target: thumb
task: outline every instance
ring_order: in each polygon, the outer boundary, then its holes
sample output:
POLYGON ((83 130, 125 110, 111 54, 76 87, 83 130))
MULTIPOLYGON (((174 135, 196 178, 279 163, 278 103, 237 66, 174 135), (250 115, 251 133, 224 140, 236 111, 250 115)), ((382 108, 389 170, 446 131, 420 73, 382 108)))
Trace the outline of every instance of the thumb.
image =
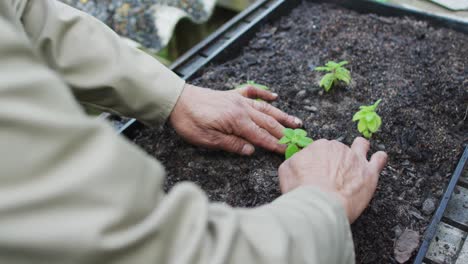
POLYGON ((219 148, 229 152, 235 153, 248 156, 253 154, 255 150, 254 146, 245 140, 239 137, 232 135, 223 135, 219 143, 219 148))

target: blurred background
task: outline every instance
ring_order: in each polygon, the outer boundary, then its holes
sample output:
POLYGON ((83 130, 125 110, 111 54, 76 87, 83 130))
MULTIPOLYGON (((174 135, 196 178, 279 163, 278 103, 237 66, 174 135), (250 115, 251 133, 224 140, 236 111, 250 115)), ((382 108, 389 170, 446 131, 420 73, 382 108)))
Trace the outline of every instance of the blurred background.
MULTIPOLYGON (((223 24, 257 0, 60 0, 96 17, 107 24, 128 41, 129 45, 134 45, 149 53, 165 64, 168 65, 223 24)), ((407 8, 415 9, 457 19, 468 21, 468 0, 374 0, 374 1, 401 5, 407 8)))
POLYGON ((137 0, 60 0, 90 14, 103 21, 129 42, 130 45, 134 45, 149 53, 165 64, 168 65, 215 30, 251 4, 256 0, 137 0))
MULTIPOLYGON (((256 1, 265 1, 263 0, 59 0, 65 3, 77 8, 99 19, 109 26, 131 45, 137 47, 151 55, 164 64, 168 66, 187 51, 240 12, 256 1)), ((400 5, 404 7, 468 22, 468 0, 368 0, 384 3, 400 5)), ((102 111, 86 106, 86 111, 92 115, 98 115, 102 111)), ((104 113, 103 118, 121 118, 104 113)), ((123 121, 117 121, 120 125, 123 121)))

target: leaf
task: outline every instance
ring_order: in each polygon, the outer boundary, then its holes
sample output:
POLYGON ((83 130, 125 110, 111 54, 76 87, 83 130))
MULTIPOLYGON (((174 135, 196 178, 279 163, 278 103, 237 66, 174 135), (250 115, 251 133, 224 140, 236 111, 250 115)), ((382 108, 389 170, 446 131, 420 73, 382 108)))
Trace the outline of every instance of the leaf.
POLYGON ((238 85, 235 89, 240 89, 244 88, 248 86, 252 86, 259 89, 265 90, 269 90, 269 87, 264 85, 259 84, 254 81, 249 80, 249 81, 246 82, 246 83, 238 85))
POLYGON ((350 73, 347 69, 343 68, 338 68, 335 73, 335 78, 344 82, 347 84, 349 84, 351 80, 350 73))
POLYGON ((297 147, 295 144, 289 144, 287 148, 285 154, 285 159, 288 159, 293 156, 293 155, 299 151, 298 145, 297 147))
POLYGON ((377 126, 379 129, 382 123, 381 117, 376 113, 377 125, 377 126))
POLYGON ((372 133, 367 130, 366 130, 362 132, 363 136, 368 139, 370 139, 372 135, 372 133))
POLYGON ((322 78, 320 82, 320 86, 322 87, 328 92, 332 86, 333 83, 335 79, 335 77, 333 73, 328 73, 322 78))
POLYGON ((362 111, 358 111, 358 112, 354 114, 352 121, 354 122, 359 120, 363 118, 364 118, 366 113, 362 111))
POLYGON ((294 134, 294 130, 290 128, 285 128, 283 131, 283 135, 289 138, 290 139, 292 139, 293 138, 295 133, 294 134))
POLYGON ((295 135, 300 137, 304 137, 307 136, 307 132, 305 130, 301 129, 295 129, 294 132, 295 135))
POLYGON ((378 106, 382 100, 383 99, 380 99, 378 100, 372 105, 369 107, 373 110, 371 111, 375 111, 378 106))
POLYGON ((313 143, 313 139, 307 137, 303 137, 299 139, 298 138, 297 143, 298 145, 303 148, 308 146, 309 144, 313 143))
POLYGON ((367 125, 365 121, 366 120, 360 120, 358 124, 358 130, 361 134, 362 133, 367 130, 367 125))
POLYGON ((365 118, 367 122, 372 122, 375 118, 375 114, 376 116, 375 112, 369 112, 365 114, 365 118))
POLYGON ((378 130, 377 119, 374 118, 373 120, 367 123, 368 130, 373 133, 374 133, 378 130))
POLYGON ((342 61, 337 64, 340 66, 340 67, 345 65, 348 64, 348 61, 342 61))
POLYGON ((317 67, 313 70, 320 71, 330 71, 332 70, 327 67, 321 66, 318 67, 317 67))
POLYGON ((341 66, 337 63, 333 61, 328 61, 326 64, 326 66, 332 69, 334 69, 338 67, 339 67, 341 66))
POLYGON ((277 142, 280 144, 286 144, 290 142, 291 142, 290 138, 289 138, 285 136, 284 136, 277 142))

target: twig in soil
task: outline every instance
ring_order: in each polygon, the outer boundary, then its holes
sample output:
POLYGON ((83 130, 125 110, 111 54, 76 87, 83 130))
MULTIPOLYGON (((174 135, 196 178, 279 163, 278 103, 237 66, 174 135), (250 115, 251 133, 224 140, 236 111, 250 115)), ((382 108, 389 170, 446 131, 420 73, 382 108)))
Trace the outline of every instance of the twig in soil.
POLYGON ((465 121, 468 115, 468 105, 465 111, 465 115, 463 119, 463 121, 465 121))

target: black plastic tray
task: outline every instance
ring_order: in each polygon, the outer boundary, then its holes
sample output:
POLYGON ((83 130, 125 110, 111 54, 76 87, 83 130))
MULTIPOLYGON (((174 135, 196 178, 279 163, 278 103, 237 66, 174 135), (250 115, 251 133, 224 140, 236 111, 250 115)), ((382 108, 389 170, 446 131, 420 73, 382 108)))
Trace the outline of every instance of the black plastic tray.
MULTIPOLYGON (((238 52, 249 40, 256 31, 264 24, 290 12, 295 7, 303 1, 299 0, 259 0, 232 19, 173 63, 170 68, 182 78, 186 80, 196 77, 199 70, 209 63, 217 61, 225 61, 235 56, 238 52)), ((468 34, 468 23, 459 21, 405 8, 390 4, 384 4, 368 0, 336 0, 332 1, 314 0, 308 0, 312 2, 331 2, 339 4, 349 9, 362 13, 373 13, 384 16, 391 16, 395 17, 408 16, 427 21, 437 27, 444 27, 453 29, 468 34)), ((468 157, 468 147, 466 147, 463 155, 452 177, 436 212, 426 232, 414 263, 419 264, 423 261, 431 241, 435 234, 437 226, 440 222, 468 157)), ((135 133, 144 125, 133 119, 121 126, 118 132, 123 134, 130 139, 134 137, 135 133)))
MULTIPOLYGON (((242 47, 258 29, 262 25, 279 17, 288 13, 302 1, 300 0, 259 0, 253 4, 225 24, 205 39, 188 51, 171 65, 170 69, 177 73, 183 79, 188 80, 196 75, 197 71, 208 63, 221 60, 227 60, 236 54, 242 47)), ((380 3, 370 0, 305 0, 303 1, 337 3, 349 9, 362 13, 373 13, 385 16, 408 16, 427 21, 435 26, 450 28, 464 33, 468 34, 468 23, 423 12, 401 7, 393 4, 380 3)), ((130 138, 133 130, 142 126, 137 120, 131 119, 130 121, 119 124, 116 130, 130 138)))
POLYGON ((468 157, 468 146, 465 146, 465 149, 453 174, 445 192, 433 217, 429 226, 426 230, 423 240, 416 257, 414 263, 417 264, 423 263, 424 260, 432 240, 434 237, 438 228, 438 226, 442 219, 446 210, 447 206, 458 183, 466 165, 468 157))

